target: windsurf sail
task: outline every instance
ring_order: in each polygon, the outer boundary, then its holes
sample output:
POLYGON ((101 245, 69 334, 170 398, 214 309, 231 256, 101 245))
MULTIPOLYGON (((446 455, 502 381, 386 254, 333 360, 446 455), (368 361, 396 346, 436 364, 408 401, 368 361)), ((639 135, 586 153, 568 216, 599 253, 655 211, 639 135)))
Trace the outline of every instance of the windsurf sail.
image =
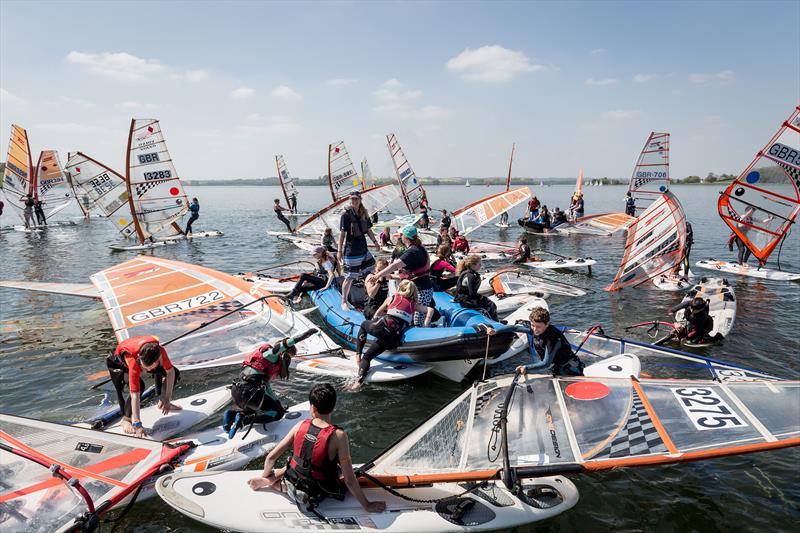
POLYGON ((525 186, 494 194, 479 200, 453 212, 452 217, 456 228, 464 235, 469 233, 498 217, 503 213, 522 203, 526 202, 531 195, 529 188, 525 186))
POLYGON ((0 287, 17 289, 29 291, 82 297, 100 300, 100 296, 95 287, 87 283, 73 283, 51 282, 4 280, 0 282, 0 287))
POLYGON ((512 143, 512 148, 510 157, 508 170, 506 182, 506 191, 510 191, 511 180, 513 160, 515 151, 515 143, 512 143))
POLYGON ((128 228, 128 232, 123 234, 128 236, 132 233, 130 211, 128 198, 129 196, 124 177, 112 169, 87 155, 81 152, 73 152, 68 155, 66 174, 79 192, 80 196, 87 200, 86 211, 96 210, 114 222, 118 230, 128 228))
POLYGON ((375 186, 377 182, 374 177, 371 170, 366 157, 361 161, 362 181, 365 187, 371 187, 375 186))
POLYGON ((681 206, 676 197, 668 191, 659 196, 631 225, 628 229, 627 239, 619 269, 612 283, 603 290, 610 291, 620 290, 626 287, 635 286, 674 269, 682 260, 685 248, 686 236, 685 216, 681 206))
POLYGON ((25 198, 27 194, 33 194, 32 188, 34 168, 32 163, 30 149, 26 129, 12 123, 10 137, 2 185, 2 189, 9 204, 21 219, 24 220, 25 198))
POLYGON ((798 106, 738 178, 733 181, 721 195, 718 201, 718 213, 723 220, 761 263, 766 262, 772 252, 788 234, 800 211, 800 106, 798 106))
POLYGON ((387 144, 389 151, 396 173, 400 190, 409 213, 413 214, 419 211, 420 204, 425 196, 425 191, 420 180, 419 180, 411 167, 394 134, 389 134, 387 137, 387 144))
MULTIPOLYGON (((144 256, 140 256, 92 275, 91 280, 99 292, 112 324, 116 336, 119 341, 139 335, 156 335, 163 341, 172 339, 213 320, 218 321, 169 344, 170 360, 181 369, 212 367, 239 363, 260 343, 301 334, 295 314, 277 298, 236 277, 196 265, 144 256)), ((318 334, 300 344, 305 353, 319 353, 330 348, 322 334, 318 334)))
POLYGON ((158 120, 150 119, 132 119, 128 142, 128 153, 126 161, 126 182, 131 217, 120 217, 117 221, 120 232, 126 237, 135 235, 141 245, 150 237, 159 238, 171 237, 180 234, 181 230, 176 223, 188 210, 188 200, 182 186, 168 150, 158 120))
POLYGON ((48 219, 69 206, 74 198, 72 188, 62 168, 57 152, 52 150, 45 150, 40 153, 34 176, 34 197, 42 202, 45 214, 48 219))
POLYGON ((291 205, 290 196, 299 194, 296 188, 294 179, 289 172, 283 155, 275 155, 278 177, 287 205, 291 205))
POLYGON ((661 132, 651 132, 639 156, 630 181, 628 190, 637 202, 637 209, 644 209, 661 194, 669 190, 669 144, 670 134, 661 132))
POLYGON ((583 175, 583 170, 581 167, 579 170, 579 175, 577 179, 575 189, 575 193, 581 193, 582 191, 583 175))
MULTIPOLYGON (((326 228, 331 228, 335 232, 339 232, 339 224, 341 215, 348 206, 349 199, 345 197, 334 202, 317 213, 313 215, 297 226, 296 231, 313 234, 322 234, 326 228)), ((396 186, 387 184, 367 189, 361 193, 362 204, 371 216, 384 209, 391 203, 398 198, 400 194, 396 186)))
POLYGON ((328 176, 330 189, 333 201, 335 202, 348 196, 350 192, 356 190, 360 191, 365 189, 364 180, 359 178, 345 145, 344 141, 338 141, 329 145, 328 168, 328 176))
POLYGON ((132 493, 152 476, 189 449, 190 444, 169 445, 153 441, 2 414, 0 415, 0 470, 2 477, 0 484, 0 528, 10 531, 46 532, 87 531, 95 529, 89 525, 101 514, 106 513, 132 493))
POLYGON ((504 296, 522 294, 555 294, 575 297, 586 295, 587 291, 575 286, 536 275, 525 269, 508 268, 500 270, 492 277, 490 281, 493 292, 499 296, 504 296))

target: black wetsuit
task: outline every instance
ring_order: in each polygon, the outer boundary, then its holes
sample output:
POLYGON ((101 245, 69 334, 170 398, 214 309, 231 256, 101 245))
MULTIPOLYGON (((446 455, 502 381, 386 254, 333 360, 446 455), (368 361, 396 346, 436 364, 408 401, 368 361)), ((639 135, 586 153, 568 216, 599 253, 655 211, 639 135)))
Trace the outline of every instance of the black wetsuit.
POLYGON ((242 369, 241 373, 233 382, 231 389, 232 399, 243 415, 242 423, 246 426, 255 423, 268 423, 282 418, 286 411, 272 390, 268 380, 264 374, 248 367, 242 369))
POLYGON ((200 207, 198 202, 192 202, 189 206, 189 210, 191 214, 186 226, 184 233, 187 234, 192 234, 192 226, 195 221, 199 218, 199 213, 200 207))
POLYGON ((387 279, 382 279, 379 283, 379 287, 374 297, 368 297, 363 310, 364 317, 369 320, 373 318, 377 310, 383 303, 387 299, 389 294, 388 281, 387 279))
POLYGON ((559 330, 550 323, 540 336, 533 335, 530 322, 519 320, 516 326, 516 331, 524 333, 528 336, 529 353, 534 361, 526 366, 529 371, 536 371, 550 369, 554 375, 566 376, 583 374, 584 365, 574 353, 569 342, 560 330, 559 330))
POLYGON ((34 210, 37 220, 37 225, 47 225, 45 214, 43 210, 42 203, 40 200, 35 200, 34 205, 34 210))
POLYGON ((631 196, 632 197, 626 197, 625 204, 625 213, 630 216, 634 217, 636 209, 635 203, 635 199, 631 196))
POLYGON ((527 243, 521 243, 518 249, 518 257, 513 262, 518 264, 525 263, 530 260, 531 254, 531 249, 527 243))
POLYGON ((689 259, 690 253, 693 243, 693 232, 692 225, 687 222, 686 225, 686 236, 685 249, 682 261, 684 268, 684 276, 688 276, 690 265, 689 259))
POLYGON ((485 296, 478 293, 481 283, 481 279, 480 274, 470 269, 466 269, 458 278, 456 285, 456 295, 454 300, 464 307, 469 308, 482 310, 490 319, 498 321, 497 309, 495 303, 485 296))
POLYGON ((322 241, 322 246, 324 246, 329 253, 336 254, 338 251, 335 245, 336 244, 333 235, 324 235, 322 241))
POLYGON ((371 364, 371 360, 387 350, 393 349, 400 345, 403 332, 409 324, 394 316, 384 315, 375 320, 365 320, 361 323, 357 339, 356 351, 362 356, 359 366, 359 382, 363 382, 366 377, 371 364), (376 338, 366 352, 362 354, 369 333, 376 338))
POLYGON ((701 342, 710 338, 710 334, 714 327, 714 322, 708 311, 708 301, 702 309, 693 311, 691 307, 692 300, 690 299, 671 308, 670 311, 673 314, 684 308, 684 317, 688 324, 686 331, 682 336, 692 342, 701 342))
MULTIPOLYGON (((290 300, 299 295, 304 294, 313 290, 318 290, 323 288, 327 283, 329 276, 328 271, 323 264, 318 263, 316 272, 314 274, 302 273, 292 290, 287 296, 290 300)), ((330 261, 332 269, 335 275, 337 268, 335 260, 330 257, 326 262, 330 261)))
POLYGON ((284 216, 282 212, 283 208, 276 204, 273 208, 277 218, 284 223, 289 231, 293 233, 294 231, 291 226, 290 221, 284 216))
POLYGON ((446 216, 443 216, 440 222, 440 226, 442 227, 449 228, 451 224, 451 217, 448 215, 444 215, 446 216))

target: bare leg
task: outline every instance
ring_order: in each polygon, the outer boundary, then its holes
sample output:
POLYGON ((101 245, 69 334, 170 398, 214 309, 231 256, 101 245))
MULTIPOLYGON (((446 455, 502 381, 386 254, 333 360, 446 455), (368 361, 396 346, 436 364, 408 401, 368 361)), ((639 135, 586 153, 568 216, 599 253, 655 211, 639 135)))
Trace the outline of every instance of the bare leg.
POLYGON ((348 300, 349 293, 352 283, 352 279, 345 278, 342 284, 342 299, 341 308, 345 311, 349 309, 348 300))

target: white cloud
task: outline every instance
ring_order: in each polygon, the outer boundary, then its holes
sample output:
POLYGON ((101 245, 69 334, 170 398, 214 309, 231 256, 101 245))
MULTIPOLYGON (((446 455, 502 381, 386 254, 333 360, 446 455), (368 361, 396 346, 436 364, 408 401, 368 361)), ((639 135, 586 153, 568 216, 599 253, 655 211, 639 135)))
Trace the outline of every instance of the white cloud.
POLYGON ((597 48, 590 51, 590 54, 594 55, 598 55, 602 54, 606 52, 606 49, 604 48, 597 48))
POLYGON ((598 79, 590 78, 585 80, 585 85, 590 86, 608 86, 613 85, 617 83, 617 79, 613 78, 608 78, 598 79))
POLYGON ((47 103, 51 105, 61 106, 63 105, 82 108, 87 109, 95 107, 95 103, 77 98, 70 97, 66 96, 59 96, 47 103))
POLYGON ((654 74, 646 74, 638 73, 633 77, 633 81, 639 83, 643 83, 648 82, 654 80, 657 76, 654 74))
POLYGON ((408 88, 395 77, 384 82, 372 94, 379 103, 372 110, 396 118, 409 119, 428 120, 445 117, 451 114, 450 110, 439 106, 431 105, 420 105, 416 102, 424 95, 421 90, 408 88))
POLYGON ((629 120, 637 118, 641 115, 641 111, 633 109, 628 110, 624 109, 615 109, 617 110, 612 110, 602 113, 602 117, 606 119, 613 120, 629 120))
POLYGON ((120 107, 128 109, 141 109, 145 110, 156 109, 158 106, 154 104, 142 103, 135 101, 126 101, 117 105, 120 107))
POLYGON ((459 73, 463 79, 470 81, 491 82, 508 82, 521 73, 545 70, 545 66, 533 63, 523 52, 511 50, 498 45, 490 46, 484 46, 474 50, 468 48, 456 56, 448 60, 446 64, 447 69, 459 73))
POLYGON ((734 72, 730 70, 725 70, 715 73, 696 73, 690 74, 688 79, 691 84, 698 86, 703 86, 716 84, 720 85, 730 83, 734 78, 734 72))
POLYGON ((373 94, 377 99, 383 102, 397 102, 413 100, 422 97, 422 90, 415 90, 409 89, 396 78, 392 78, 384 82, 373 94))
POLYGON ((272 97, 278 99, 289 102, 297 102, 303 99, 302 95, 291 88, 285 85, 281 85, 273 89, 271 93, 272 97))
POLYGON ((358 80, 349 78, 335 78, 337 79, 332 79, 325 81, 326 85, 333 87, 341 87, 350 86, 356 84, 358 80))
POLYGON ((202 69, 190 69, 180 73, 173 74, 173 79, 184 80, 191 82, 196 83, 206 80, 209 76, 209 71, 202 69))
POLYGON ((236 89, 231 92, 231 97, 235 99, 245 99, 251 97, 255 94, 255 90, 251 88, 247 87, 241 87, 236 89))
POLYGON ((288 135, 300 133, 304 130, 301 125, 292 120, 289 116, 283 115, 263 115, 259 113, 252 113, 245 118, 252 124, 248 124, 238 127, 240 133, 246 137, 265 135, 288 135))
POLYGON ((148 60, 123 52, 104 52, 99 54, 70 51, 66 58, 66 62, 87 67, 91 73, 123 81, 140 81, 162 73, 166 68, 157 60, 148 60))
POLYGON ((7 106, 11 106, 16 105, 16 106, 23 105, 27 102, 24 99, 14 94, 2 87, 0 87, 0 104, 3 108, 7 108, 7 106))

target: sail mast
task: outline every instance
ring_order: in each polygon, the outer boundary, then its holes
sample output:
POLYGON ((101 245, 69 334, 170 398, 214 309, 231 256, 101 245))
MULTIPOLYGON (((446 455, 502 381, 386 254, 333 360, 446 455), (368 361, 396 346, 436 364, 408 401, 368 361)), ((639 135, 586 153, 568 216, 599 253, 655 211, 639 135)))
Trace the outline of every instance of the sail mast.
POLYGON ((512 143, 512 149, 509 164, 507 177, 506 184, 506 191, 509 191, 510 189, 511 178, 512 170, 513 159, 515 150, 515 143, 512 143))
POLYGON ((331 170, 331 159, 334 148, 333 144, 329 144, 328 161, 328 181, 331 194, 333 202, 336 202, 338 199, 334 189, 333 178, 331 170))
MULTIPOLYGON (((37 161, 37 165, 35 167, 31 167, 31 181, 29 187, 29 194, 31 194, 35 200, 38 200, 38 178, 39 170, 44 152, 40 152, 40 155, 37 161)), ((30 150, 29 152, 29 162, 32 163, 32 159, 30 157, 30 150)), ((26 142, 27 140, 27 131, 26 133, 26 142)))
POLYGON ((128 201, 136 232, 139 239, 139 244, 143 245, 145 241, 144 235, 138 220, 134 203, 133 194, 130 183, 130 158, 135 121, 135 119, 131 119, 131 123, 129 133, 126 156, 126 161, 125 182, 128 194, 128 201))

